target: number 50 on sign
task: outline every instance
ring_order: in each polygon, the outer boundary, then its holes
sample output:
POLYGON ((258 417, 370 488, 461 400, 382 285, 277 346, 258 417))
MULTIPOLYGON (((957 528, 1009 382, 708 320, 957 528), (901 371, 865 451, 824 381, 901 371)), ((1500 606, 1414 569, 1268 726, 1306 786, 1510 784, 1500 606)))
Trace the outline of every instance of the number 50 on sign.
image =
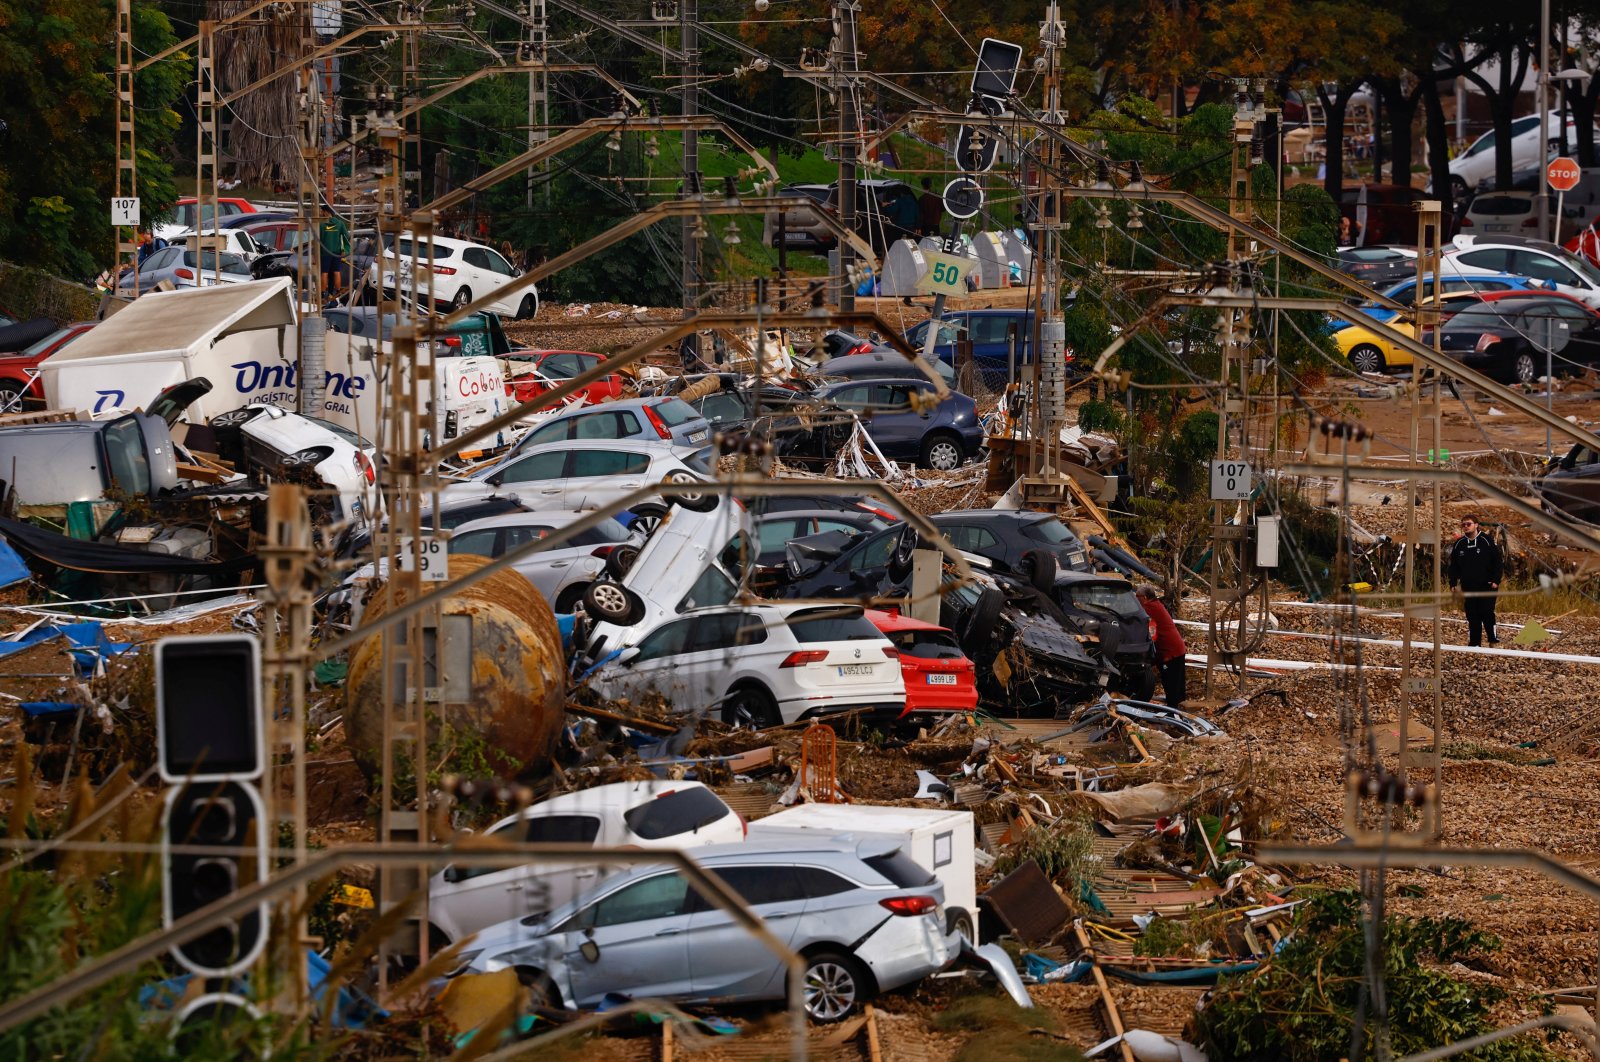
POLYGON ((1210 464, 1210 499, 1215 500, 1246 500, 1250 498, 1252 489, 1252 469, 1248 463, 1235 461, 1213 460, 1210 464))
POLYGON ((929 268, 922 278, 923 283, 930 292, 949 295, 966 293, 965 275, 970 260, 937 252, 924 252, 929 268))

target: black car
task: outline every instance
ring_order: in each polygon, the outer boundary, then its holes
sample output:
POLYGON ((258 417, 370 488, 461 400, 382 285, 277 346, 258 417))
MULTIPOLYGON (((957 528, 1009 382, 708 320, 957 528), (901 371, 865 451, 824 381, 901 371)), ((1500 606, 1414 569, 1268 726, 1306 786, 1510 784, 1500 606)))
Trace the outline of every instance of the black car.
POLYGON ((866 534, 844 530, 833 530, 788 542, 785 547, 786 581, 779 595, 790 598, 854 598, 901 593, 907 589, 912 567, 912 553, 918 547, 919 538, 914 528, 903 522, 866 534))
MULTIPOLYGON (((1038 550, 1054 555, 1059 570, 1093 571, 1086 548, 1077 535, 1054 515, 1028 510, 976 509, 936 514, 930 518, 955 548, 988 559, 996 572, 1028 577, 1036 565, 1029 555, 1038 550)), ((1050 572, 1042 581, 1047 587, 1052 582, 1054 573, 1050 572)))
POLYGON ((1119 578, 1070 571, 1058 573, 1050 595, 1072 632, 1093 638, 1097 656, 1118 671, 1111 685, 1137 700, 1148 701, 1155 690, 1155 652, 1148 615, 1139 603, 1131 584, 1119 578))
POLYGON ((1495 298, 1467 308, 1451 317, 1441 328, 1442 351, 1466 366, 1496 379, 1526 384, 1534 383, 1552 369, 1557 376, 1579 372, 1600 362, 1600 315, 1576 299, 1553 293, 1495 298))
POLYGON ((882 530, 889 522, 872 512, 860 509, 854 510, 835 509, 787 510, 757 516, 754 521, 759 553, 756 565, 766 568, 782 566, 786 563, 786 547, 793 540, 836 531, 853 535, 882 530))
MULTIPOLYGON (((848 513, 868 513, 887 523, 899 521, 902 516, 883 500, 873 495, 854 497, 835 494, 806 494, 798 490, 792 494, 751 496, 740 499, 752 516, 758 518, 764 515, 795 511, 839 510, 848 513)), ((794 480, 797 489, 803 484, 804 480, 794 480)))
POLYGON ((1548 463, 1534 483, 1544 509, 1572 519, 1593 524, 1600 523, 1600 453, 1576 443, 1565 455, 1548 463))
POLYGON ((963 650, 974 663, 980 702, 992 711, 1020 715, 1066 715, 1073 706, 1100 695, 1111 679, 1108 669, 1087 652, 1076 634, 1051 613, 1036 591, 1025 585, 998 581, 992 586, 977 584, 959 587, 946 593, 941 602, 940 623, 955 632, 963 650))
POLYGON ((818 461, 830 461, 851 438, 855 423, 859 421, 874 444, 888 460, 915 460, 919 467, 940 470, 954 469, 978 454, 986 442, 974 400, 954 391, 932 406, 934 385, 926 380, 904 378, 841 382, 818 388, 809 415, 817 425, 791 437, 791 443, 779 451, 787 456, 818 461))

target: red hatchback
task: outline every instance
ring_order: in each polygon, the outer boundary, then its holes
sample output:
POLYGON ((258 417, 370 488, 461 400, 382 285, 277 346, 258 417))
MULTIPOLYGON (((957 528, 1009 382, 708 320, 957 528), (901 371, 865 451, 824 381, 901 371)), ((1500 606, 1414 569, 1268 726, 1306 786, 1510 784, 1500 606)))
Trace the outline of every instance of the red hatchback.
POLYGON ((0 355, 0 412, 19 412, 22 404, 18 399, 19 394, 42 403, 44 393, 35 373, 41 362, 93 327, 97 322, 90 321, 75 323, 52 332, 30 346, 16 353, 0 355))
MULTIPOLYGON (((528 401, 595 367, 605 360, 603 355, 590 352, 555 350, 540 351, 516 351, 502 358, 506 365, 507 393, 520 403, 528 401)), ((577 393, 591 404, 621 398, 624 378, 614 373, 593 382, 577 393)))
POLYGON ((906 708, 900 718, 927 712, 965 712, 975 710, 978 702, 974 663, 963 654, 953 633, 945 628, 890 612, 867 610, 864 615, 898 650, 906 692, 906 708))

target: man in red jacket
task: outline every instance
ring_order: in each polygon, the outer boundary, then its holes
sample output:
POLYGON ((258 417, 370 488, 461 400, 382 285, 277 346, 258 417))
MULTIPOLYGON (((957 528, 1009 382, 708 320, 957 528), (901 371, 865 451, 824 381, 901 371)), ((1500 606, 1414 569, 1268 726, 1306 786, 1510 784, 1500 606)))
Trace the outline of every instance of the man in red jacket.
POLYGON ((1153 635, 1160 678, 1167 705, 1180 708, 1186 698, 1186 645, 1171 616, 1159 599, 1156 589, 1149 585, 1142 585, 1135 591, 1140 603, 1149 617, 1154 629, 1153 635))

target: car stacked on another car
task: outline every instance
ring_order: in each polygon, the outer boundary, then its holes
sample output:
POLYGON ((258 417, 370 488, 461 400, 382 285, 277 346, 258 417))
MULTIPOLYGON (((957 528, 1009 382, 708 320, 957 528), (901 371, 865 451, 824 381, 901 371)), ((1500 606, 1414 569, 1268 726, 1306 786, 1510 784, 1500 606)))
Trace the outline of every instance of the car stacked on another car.
MULTIPOLYGON (((935 514, 930 519, 956 549, 985 558, 996 573, 1028 578, 1039 565, 1034 553, 1042 550, 1054 557, 1057 569, 1092 572, 1085 546, 1075 533, 1053 514, 1028 510, 976 509, 935 514)), ((1047 586, 1053 577, 1053 571, 1044 577, 1047 586)))
MULTIPOLYGON (((519 403, 529 402, 539 395, 554 389, 581 374, 595 369, 605 361, 605 355, 589 352, 561 350, 528 350, 509 353, 502 358, 506 368, 507 392, 519 403)), ((623 391, 623 377, 614 373, 598 379, 576 392, 586 404, 591 405, 620 398, 623 391)))
POLYGON ((691 405, 675 397, 656 396, 629 400, 606 402, 594 407, 582 406, 541 417, 513 449, 513 453, 521 453, 535 447, 563 440, 639 440, 667 443, 690 450, 702 448, 709 442, 710 425, 691 405))
POLYGON ((1600 267, 1551 243, 1517 236, 1497 235, 1458 235, 1441 259, 1441 268, 1444 276, 1468 277, 1489 274, 1513 274, 1528 278, 1547 289, 1575 297, 1589 305, 1600 307, 1600 267))
MULTIPOLYGON (((557 613, 572 613, 593 581, 607 574, 622 574, 637 554, 642 536, 611 518, 600 518, 594 526, 574 534, 561 544, 526 555, 511 566, 530 581, 557 613)), ((593 512, 539 511, 487 517, 458 525, 448 541, 449 554, 466 554, 492 558, 547 537, 582 519, 595 517, 593 512)))
POLYGON ((814 393, 814 408, 809 411, 818 426, 791 437, 779 450, 783 456, 821 461, 831 460, 849 440, 857 423, 888 460, 914 460, 922 469, 951 470, 976 456, 987 442, 974 400, 963 394, 951 392, 935 403, 935 385, 924 379, 893 378, 877 380, 856 380, 822 386, 814 393))

